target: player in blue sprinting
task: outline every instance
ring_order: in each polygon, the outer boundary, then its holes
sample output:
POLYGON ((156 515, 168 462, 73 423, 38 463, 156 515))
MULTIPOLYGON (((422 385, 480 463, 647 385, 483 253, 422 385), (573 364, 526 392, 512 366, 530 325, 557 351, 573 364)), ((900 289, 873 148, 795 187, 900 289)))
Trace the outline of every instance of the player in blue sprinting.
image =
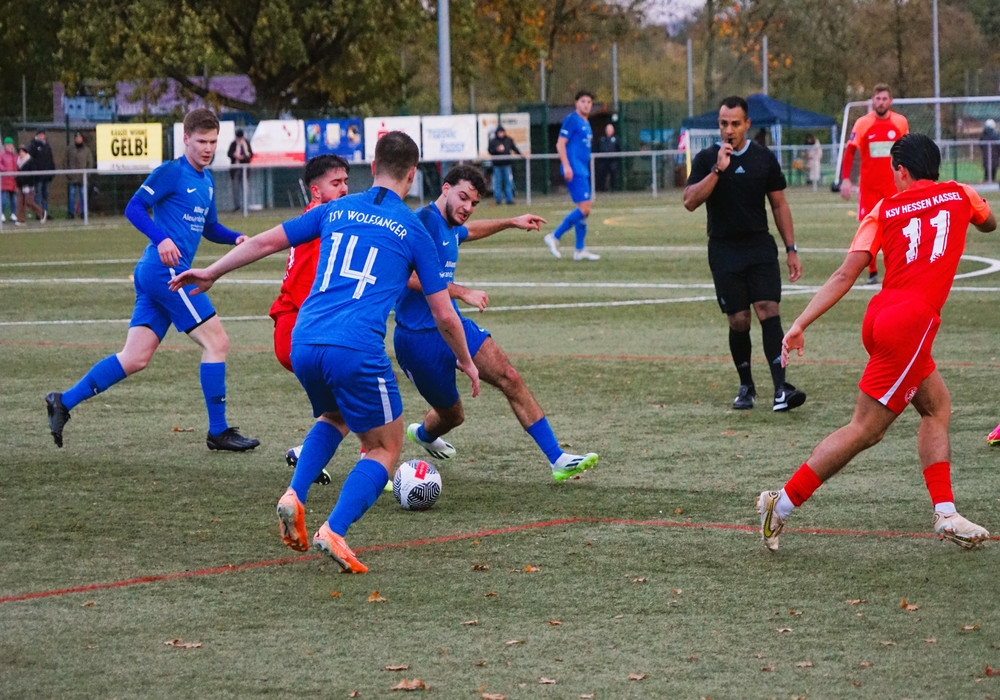
POLYGON ((278 251, 320 237, 321 241, 315 282, 299 313, 292 339, 292 366, 309 398, 317 421, 304 441, 290 486, 276 505, 282 541, 299 552, 309 549, 304 506, 309 488, 350 429, 360 437, 365 453, 345 480, 333 511, 313 537, 313 544, 331 556, 345 572, 361 573, 368 571, 343 540, 349 527, 377 500, 399 458, 403 441, 402 404, 385 343, 387 317, 414 270, 422 283, 438 329, 456 356, 457 367, 471 378, 473 397, 479 393, 479 376, 468 350, 462 324, 448 297, 448 289, 429 234, 403 201, 415 177, 420 150, 407 134, 393 130, 377 141, 373 164, 374 186, 366 192, 342 197, 254 237, 207 268, 185 272, 170 284, 175 290, 188 283, 205 292, 222 274, 278 251))
MULTIPOLYGON (((407 436, 438 459, 452 458, 456 449, 441 437, 464 422, 464 410, 456 385, 455 356, 438 333, 418 280, 412 275, 408 288, 397 304, 395 315, 394 348, 399 365, 431 407, 422 421, 408 426, 407 436)), ((486 220, 466 224, 487 186, 482 175, 474 166, 457 165, 446 174, 440 196, 416 214, 433 237, 434 247, 448 282, 450 295, 482 311, 489 304, 485 291, 469 289, 453 282, 461 243, 485 238, 506 229, 538 230, 545 220, 530 213, 515 218, 486 220)), ((518 421, 545 454, 557 483, 566 480, 594 466, 598 460, 598 454, 575 455, 563 451, 543 411, 506 355, 487 331, 463 317, 468 349, 483 381, 499 389, 507 399, 518 421)))
POLYGON ((585 248, 587 220, 591 210, 591 189, 590 166, 593 134, 588 119, 593 103, 593 95, 588 91, 579 91, 574 98, 575 109, 563 120, 556 145, 561 165, 561 171, 573 202, 577 205, 552 233, 546 235, 543 239, 553 256, 560 258, 559 240, 571 228, 575 228, 575 246, 573 260, 578 261, 596 261, 601 257, 585 248))
POLYGON ((96 363, 78 383, 66 391, 49 393, 46 398, 49 427, 57 447, 63 447, 63 430, 73 408, 147 366, 172 323, 202 348, 200 379, 209 418, 207 444, 210 450, 247 451, 259 446, 258 439, 243 436, 226 421, 226 357, 230 342, 208 297, 191 298, 168 289, 168 282, 175 274, 189 268, 202 237, 219 244, 240 245, 247 237, 222 225, 217 219, 214 179, 207 167, 212 163, 218 142, 219 120, 209 109, 194 109, 184 117, 184 155, 157 167, 147 178, 125 208, 127 219, 151 240, 134 269, 135 306, 123 350, 96 363))

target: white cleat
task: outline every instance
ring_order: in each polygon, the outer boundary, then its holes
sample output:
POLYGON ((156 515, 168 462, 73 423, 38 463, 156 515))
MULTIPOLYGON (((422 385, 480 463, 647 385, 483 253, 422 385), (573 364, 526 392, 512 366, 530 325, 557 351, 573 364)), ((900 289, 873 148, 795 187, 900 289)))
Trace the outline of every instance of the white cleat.
POLYGON ((552 233, 550 233, 545 235, 543 239, 551 254, 556 258, 561 258, 561 254, 558 241, 552 233))
POLYGON ((767 548, 771 551, 777 551, 779 547, 779 537, 785 523, 784 519, 779 518, 775 510, 780 495, 779 491, 771 491, 765 490, 760 493, 756 505, 761 521, 761 534, 767 548))
POLYGON ((594 253, 585 248, 579 250, 575 250, 573 257, 574 261, 595 261, 600 259, 600 255, 594 253))
POLYGON ((456 453, 455 447, 439 437, 430 442, 426 442, 419 439, 416 432, 421 424, 419 423, 409 424, 406 433, 408 438, 422 447, 435 459, 444 460, 452 458, 456 453))
POLYGON ((957 513, 945 514, 935 511, 934 518, 934 530, 940 539, 951 541, 963 548, 976 548, 985 540, 989 538, 989 532, 980 525, 973 523, 957 513))

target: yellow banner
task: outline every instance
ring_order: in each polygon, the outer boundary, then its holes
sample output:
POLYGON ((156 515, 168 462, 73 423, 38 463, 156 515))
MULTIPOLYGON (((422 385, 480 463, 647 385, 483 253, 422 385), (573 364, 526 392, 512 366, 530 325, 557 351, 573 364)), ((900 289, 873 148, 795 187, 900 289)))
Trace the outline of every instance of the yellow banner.
POLYGON ((96 147, 97 169, 104 171, 135 170, 150 170, 162 164, 163 139, 162 125, 158 123, 145 123, 133 124, 96 124, 96 147))

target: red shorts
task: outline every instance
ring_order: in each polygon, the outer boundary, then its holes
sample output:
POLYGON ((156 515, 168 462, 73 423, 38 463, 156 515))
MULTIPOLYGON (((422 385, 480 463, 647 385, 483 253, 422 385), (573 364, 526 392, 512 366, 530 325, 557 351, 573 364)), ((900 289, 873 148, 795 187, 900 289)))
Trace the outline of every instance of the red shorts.
POLYGON ((936 366, 931 354, 933 342, 940 324, 940 317, 936 311, 911 295, 883 291, 873 298, 866 311, 862 331, 863 343, 870 357, 859 384, 860 390, 899 415, 911 401, 922 381, 934 371, 936 366))
POLYGON ((274 350, 279 363, 289 371, 293 371, 290 357, 292 332, 297 318, 298 311, 275 314, 273 316, 275 325, 274 328, 274 350))

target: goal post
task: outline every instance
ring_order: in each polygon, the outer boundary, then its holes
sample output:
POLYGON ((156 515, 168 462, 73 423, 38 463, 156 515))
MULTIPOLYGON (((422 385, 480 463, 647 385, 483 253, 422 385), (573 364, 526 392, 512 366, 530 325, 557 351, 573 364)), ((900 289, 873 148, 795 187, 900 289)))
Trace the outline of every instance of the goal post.
MULTIPOLYGON (((974 97, 906 98, 893 99, 891 109, 907 118, 910 132, 927 134, 935 139, 942 150, 942 170, 948 163, 958 179, 965 181, 969 177, 958 177, 963 173, 975 173, 971 168, 974 162, 982 175, 979 154, 982 143, 981 138, 985 121, 991 118, 1000 122, 1000 96, 973 96, 974 97)), ((833 180, 835 188, 839 186, 845 147, 855 121, 871 110, 871 100, 847 102, 844 108, 840 140, 833 180)))

